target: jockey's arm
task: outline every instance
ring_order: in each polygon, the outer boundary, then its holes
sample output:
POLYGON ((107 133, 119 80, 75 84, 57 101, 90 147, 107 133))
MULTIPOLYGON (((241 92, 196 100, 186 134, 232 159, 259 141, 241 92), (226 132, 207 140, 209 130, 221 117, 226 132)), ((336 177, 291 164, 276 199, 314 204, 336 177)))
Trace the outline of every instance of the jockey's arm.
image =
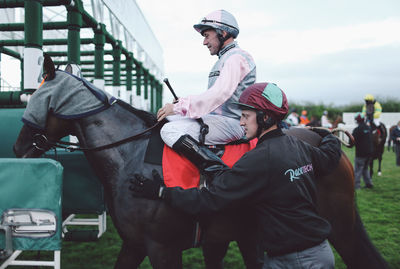
POLYGON ((239 84, 250 71, 250 66, 243 56, 239 55, 233 55, 225 62, 218 78, 215 82, 213 86, 206 91, 198 95, 191 95, 186 97, 180 98, 178 102, 174 105, 174 113, 192 118, 199 118, 215 110, 229 99, 233 94, 239 84))
POLYGON ((375 102, 374 107, 374 117, 375 119, 380 118, 382 111, 382 107, 380 103, 379 102, 375 102))

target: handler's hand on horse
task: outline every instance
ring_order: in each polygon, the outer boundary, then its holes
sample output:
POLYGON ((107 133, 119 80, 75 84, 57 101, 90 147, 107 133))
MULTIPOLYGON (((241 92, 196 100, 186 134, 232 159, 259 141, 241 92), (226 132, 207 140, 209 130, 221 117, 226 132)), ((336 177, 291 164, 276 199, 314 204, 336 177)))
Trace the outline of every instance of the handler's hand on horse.
POLYGON ((134 178, 130 179, 131 185, 129 188, 132 192, 134 196, 139 197, 154 199, 162 198, 162 194, 164 189, 164 184, 162 179, 159 173, 155 170, 153 170, 152 173, 153 176, 153 180, 147 178, 140 174, 134 174, 134 178))
POLYGON ((160 108, 157 113, 157 120, 160 121, 164 119, 166 117, 170 115, 174 115, 175 114, 173 108, 174 110, 174 105, 170 103, 168 103, 163 106, 165 107, 160 108))
POLYGON ((318 134, 322 137, 324 137, 332 133, 327 129, 323 128, 319 128, 317 127, 315 128, 309 128, 313 131, 318 134))

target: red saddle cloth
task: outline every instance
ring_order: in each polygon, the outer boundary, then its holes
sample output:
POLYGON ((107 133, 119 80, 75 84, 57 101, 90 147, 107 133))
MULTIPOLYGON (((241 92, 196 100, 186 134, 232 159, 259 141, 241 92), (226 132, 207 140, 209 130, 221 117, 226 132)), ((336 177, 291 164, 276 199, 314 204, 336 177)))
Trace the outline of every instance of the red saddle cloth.
MULTIPOLYGON (((198 170, 195 165, 191 163, 188 159, 177 153, 166 145, 164 147, 162 161, 164 181, 166 186, 171 187, 179 186, 185 189, 191 188, 199 186, 200 174, 198 170)), ((255 147, 257 143, 257 139, 252 139, 249 143, 245 143, 236 145, 226 145, 224 153, 221 159, 230 167, 231 167, 247 152, 251 150, 255 147)))

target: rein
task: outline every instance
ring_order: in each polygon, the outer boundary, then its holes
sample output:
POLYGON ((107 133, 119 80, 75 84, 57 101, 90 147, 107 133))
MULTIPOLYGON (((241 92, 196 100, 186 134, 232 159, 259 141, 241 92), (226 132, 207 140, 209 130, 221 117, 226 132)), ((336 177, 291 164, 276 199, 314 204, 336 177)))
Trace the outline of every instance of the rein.
POLYGON ((48 140, 44 134, 35 134, 34 139, 33 146, 39 150, 46 151, 51 148, 63 148, 70 152, 79 151, 98 151, 115 147, 139 138, 143 136, 147 133, 152 130, 160 124, 158 121, 157 123, 150 127, 134 135, 113 143, 92 148, 82 147, 79 146, 79 143, 75 143, 62 141, 56 141, 56 142, 48 140))
POLYGON ((337 137, 341 143, 345 146, 349 148, 351 148, 354 146, 355 142, 354 137, 346 130, 342 128, 335 128, 331 129, 323 127, 312 127, 312 129, 322 129, 330 131, 332 134, 342 132, 348 137, 349 141, 350 142, 346 142, 345 140, 338 136, 337 137))

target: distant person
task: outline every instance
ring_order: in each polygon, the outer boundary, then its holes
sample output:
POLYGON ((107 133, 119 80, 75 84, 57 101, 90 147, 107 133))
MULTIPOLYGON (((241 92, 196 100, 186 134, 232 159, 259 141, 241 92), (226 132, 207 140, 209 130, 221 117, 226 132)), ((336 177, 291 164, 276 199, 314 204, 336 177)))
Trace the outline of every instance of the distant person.
POLYGON ((321 126, 327 128, 332 128, 332 124, 328 118, 328 111, 325 110, 323 113, 323 115, 321 117, 321 126))
POLYGON ((208 90, 198 95, 190 95, 186 97, 181 97, 173 103, 168 103, 158 111, 157 116, 159 121, 168 116, 169 122, 164 125, 160 132, 163 141, 177 152, 184 155, 195 165, 200 168, 207 162, 211 162, 217 165, 225 166, 223 162, 215 155, 205 145, 226 144, 244 137, 244 130, 239 123, 241 114, 240 109, 232 104, 238 101, 241 94, 245 88, 253 84, 256 79, 256 67, 251 55, 240 48, 235 40, 239 33, 239 27, 234 15, 224 10, 217 10, 202 18, 199 23, 194 25, 194 29, 204 37, 203 43, 209 50, 211 55, 218 56, 218 59, 208 76, 208 90), (200 118, 209 126, 209 131, 204 140, 204 145, 200 145, 200 124, 195 120, 200 118))
POLYGON ((307 110, 302 110, 300 118, 300 125, 305 126, 309 123, 310 123, 310 121, 307 116, 307 110))
POLYGON ((358 126, 354 129, 352 134, 355 140, 355 150, 354 171, 355 185, 355 189, 361 189, 361 177, 363 177, 364 183, 366 188, 372 188, 373 186, 371 176, 368 170, 369 165, 373 152, 373 142, 372 137, 371 128, 366 124, 365 119, 362 113, 357 113, 355 117, 358 126))
POLYGON ((382 108, 381 104, 377 101, 375 99, 373 95, 369 94, 367 94, 364 99, 365 100, 365 104, 363 105, 362 112, 363 116, 365 117, 367 122, 372 128, 372 130, 374 130, 378 128, 380 124, 380 117, 382 112, 382 108))
POLYGON ((318 127, 322 125, 321 124, 317 117, 314 115, 312 115, 310 119, 310 121, 306 126, 314 127, 318 127))
POLYGON ((296 108, 292 108, 290 113, 287 117, 286 119, 286 123, 290 126, 297 126, 299 123, 299 114, 298 116, 296 108))
POLYGON ((397 125, 392 131, 391 136, 393 140, 395 148, 396 160, 396 165, 399 166, 400 166, 400 120, 397 124, 397 125))
POLYGON ((288 110, 288 104, 284 92, 272 83, 256 83, 246 89, 240 97, 239 104, 242 108, 241 124, 245 129, 247 139, 259 138, 256 147, 244 155, 232 168, 226 168, 215 172, 208 187, 184 189, 177 187, 163 187, 160 176, 154 173, 153 177, 157 180, 149 180, 137 174, 133 182, 132 191, 135 196, 153 199, 162 199, 172 206, 192 215, 217 212, 230 207, 247 205, 249 210, 255 210, 259 240, 261 250, 268 252, 262 268, 320 268, 329 269, 334 268, 334 257, 327 239, 331 230, 330 223, 317 213, 315 180, 331 172, 337 165, 341 156, 340 143, 328 130, 314 129, 323 137, 318 148, 313 146, 283 132, 278 124, 285 116, 288 110))

